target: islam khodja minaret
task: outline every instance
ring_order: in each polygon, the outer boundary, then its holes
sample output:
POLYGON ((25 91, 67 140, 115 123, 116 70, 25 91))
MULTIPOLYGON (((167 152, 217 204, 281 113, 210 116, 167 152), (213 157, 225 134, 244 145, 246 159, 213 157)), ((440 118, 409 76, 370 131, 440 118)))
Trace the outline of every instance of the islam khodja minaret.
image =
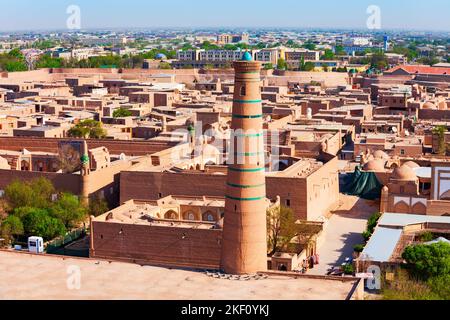
POLYGON ((260 75, 261 63, 253 60, 250 52, 245 52, 241 60, 234 62, 235 76, 234 96, 232 114, 231 134, 229 156, 222 245, 221 263, 223 271, 229 274, 250 274, 267 270, 266 196, 264 148, 264 140, 262 119, 261 80, 260 75))

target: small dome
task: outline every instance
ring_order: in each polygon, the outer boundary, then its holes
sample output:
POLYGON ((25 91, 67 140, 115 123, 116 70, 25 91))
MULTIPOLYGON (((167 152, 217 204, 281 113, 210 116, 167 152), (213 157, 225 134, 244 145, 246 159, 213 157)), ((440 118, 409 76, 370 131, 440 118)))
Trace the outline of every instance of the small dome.
POLYGON ((167 59, 166 55, 162 54, 163 53, 158 53, 157 55, 156 53, 155 59, 162 60, 163 60, 167 59))
POLYGON ((401 167, 394 169, 392 176, 393 179, 402 180, 416 180, 417 178, 416 174, 415 173, 412 168, 406 165, 402 165, 401 167))
POLYGON ((363 167, 364 170, 367 171, 377 171, 375 172, 385 171, 385 167, 384 166, 385 162, 383 160, 379 159, 375 159, 367 162, 363 167))
POLYGON ((422 107, 422 109, 434 109, 432 110, 438 109, 436 105, 432 102, 431 101, 427 101, 422 107))
POLYGON ((418 165, 418 164, 412 161, 407 161, 409 162, 404 163, 404 165, 408 166, 413 169, 421 167, 418 165))
POLYGON ((373 157, 376 159, 382 159, 386 160, 390 158, 389 157, 384 151, 380 150, 376 150, 373 154, 373 157))
POLYGON ((249 52, 245 52, 243 55, 241 60, 244 61, 251 61, 253 60, 251 54, 249 52))

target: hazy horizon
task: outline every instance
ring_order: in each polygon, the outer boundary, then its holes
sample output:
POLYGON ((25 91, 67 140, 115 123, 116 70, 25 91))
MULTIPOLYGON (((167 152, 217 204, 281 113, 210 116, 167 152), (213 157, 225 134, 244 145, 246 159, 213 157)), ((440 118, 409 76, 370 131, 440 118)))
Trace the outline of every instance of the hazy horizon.
POLYGON ((81 30, 119 29, 193 29, 216 28, 229 29, 233 28, 252 29, 331 29, 370 31, 382 31, 450 32, 450 21, 447 17, 450 12, 450 3, 439 0, 422 1, 418 0, 347 0, 343 1, 325 0, 315 3, 293 0, 287 0, 279 3, 272 0, 248 0, 247 2, 238 0, 229 0, 225 3, 212 3, 206 0, 174 0, 170 2, 130 0, 125 1, 113 0, 42 0, 38 1, 18 0, 12 4, 4 0, 0 0, 0 4, 9 9, 0 11, 0 32, 47 31, 71 31, 65 26, 69 15, 66 11, 70 5, 78 5, 81 10, 81 30), (365 24, 370 15, 366 11, 370 5, 378 5, 381 11, 381 30, 369 30, 365 24))

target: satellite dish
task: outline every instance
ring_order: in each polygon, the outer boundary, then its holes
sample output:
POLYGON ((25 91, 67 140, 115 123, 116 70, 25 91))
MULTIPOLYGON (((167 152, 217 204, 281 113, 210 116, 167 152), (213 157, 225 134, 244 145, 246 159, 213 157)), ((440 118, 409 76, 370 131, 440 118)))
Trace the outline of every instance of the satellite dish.
POLYGON ((119 159, 122 160, 126 160, 126 155, 123 153, 122 152, 119 156, 119 159))
POLYGON ((391 128, 392 132, 397 133, 398 131, 397 127, 393 127, 391 128))
POLYGON ((408 130, 405 130, 405 136, 410 136, 410 134, 408 130))

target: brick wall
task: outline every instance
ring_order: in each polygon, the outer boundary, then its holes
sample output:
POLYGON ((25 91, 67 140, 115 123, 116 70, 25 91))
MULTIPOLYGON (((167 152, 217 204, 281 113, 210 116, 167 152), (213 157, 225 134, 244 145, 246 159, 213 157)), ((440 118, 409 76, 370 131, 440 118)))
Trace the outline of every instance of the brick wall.
POLYGON ((217 269, 220 265, 221 246, 222 230, 214 229, 200 229, 167 227, 144 225, 136 225, 116 223, 93 221, 93 241, 94 251, 90 250, 91 257, 120 260, 145 264, 165 265, 183 267, 206 268, 217 269))

